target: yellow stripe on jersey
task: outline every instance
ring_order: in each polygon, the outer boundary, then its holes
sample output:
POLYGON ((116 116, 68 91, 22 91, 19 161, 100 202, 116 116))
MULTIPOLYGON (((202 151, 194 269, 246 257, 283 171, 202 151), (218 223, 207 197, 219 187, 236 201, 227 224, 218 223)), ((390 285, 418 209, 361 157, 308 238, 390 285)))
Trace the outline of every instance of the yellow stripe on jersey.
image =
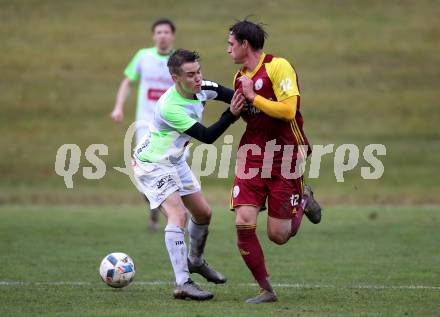
POLYGON ((304 144, 304 139, 300 130, 295 119, 291 121, 291 123, 296 132, 299 137, 299 140, 301 142, 297 144, 301 144, 304 145, 305 143, 304 144))
POLYGON ((291 120, 290 123, 291 129, 293 133, 296 140, 297 145, 303 144, 303 141, 301 135, 296 128, 296 122, 295 120, 291 120))
MULTIPOLYGON (((305 145, 304 140, 296 122, 296 120, 292 120, 291 123, 291 128, 295 138, 298 146, 298 150, 300 153, 304 158, 307 158, 307 153, 304 148, 299 145, 305 145)), ((300 177, 301 191, 301 196, 303 195, 304 187, 304 180, 302 176, 300 177)))
POLYGON ((284 58, 274 57, 271 62, 265 64, 266 71, 272 83, 273 89, 276 97, 278 101, 282 101, 290 97, 300 95, 299 90, 297 83, 297 76, 295 71, 288 61, 284 58))
POLYGON ((261 67, 266 56, 266 54, 264 53, 262 53, 259 60, 258 65, 251 71, 245 68, 241 71, 241 74, 243 74, 251 78, 256 74, 261 67))
MULTIPOLYGON (((296 130, 293 124, 294 120, 292 121, 291 122, 291 129, 292 131, 297 145, 301 144, 301 138, 296 131, 296 130)), ((302 148, 298 147, 299 150, 302 150, 300 149, 302 148)))
POLYGON ((230 195, 230 200, 229 204, 230 206, 230 210, 234 210, 233 197, 233 188, 231 188, 230 195))
POLYGON ((235 83, 238 76, 241 72, 239 70, 234 76, 233 85, 232 83, 232 87, 235 91, 235 83))
POLYGON ((307 156, 307 152, 304 147, 300 146, 303 145, 305 145, 305 143, 301 133, 296 122, 296 120, 292 120, 291 123, 291 128, 296 140, 296 142, 298 146, 298 150, 303 158, 305 159, 307 156))

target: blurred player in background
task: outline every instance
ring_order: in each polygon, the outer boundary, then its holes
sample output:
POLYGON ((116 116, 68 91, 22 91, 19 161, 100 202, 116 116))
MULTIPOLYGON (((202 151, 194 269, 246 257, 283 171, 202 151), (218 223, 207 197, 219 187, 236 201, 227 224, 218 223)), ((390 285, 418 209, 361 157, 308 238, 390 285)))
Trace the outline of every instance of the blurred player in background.
MULTIPOLYGON (((149 136, 149 124, 153 121, 154 111, 158 100, 161 96, 173 83, 167 65, 168 58, 172 52, 176 29, 174 23, 167 19, 159 19, 153 23, 151 28, 154 47, 141 49, 137 52, 124 71, 125 78, 122 81, 118 91, 114 108, 111 114, 111 118, 117 122, 122 121, 124 117, 124 105, 129 94, 130 90, 134 83, 139 82, 137 101, 136 118, 136 146, 145 138, 149 136)), ((155 209, 151 209, 149 228, 153 230, 157 230, 159 226, 159 210, 155 209)))
POLYGON ((184 299, 209 300, 215 295, 202 289, 190 279, 189 273, 198 273, 208 280, 217 284, 226 282, 226 278, 209 266, 203 258, 212 212, 201 190, 200 185, 186 162, 184 153, 191 137, 205 143, 213 143, 231 124, 237 120, 244 104, 244 95, 212 82, 202 81, 202 75, 197 53, 179 49, 172 54, 168 62, 168 66, 175 84, 159 99, 151 129, 151 136, 138 145, 134 152, 134 176, 150 202, 152 208, 160 208, 167 218, 167 224, 165 228, 165 242, 175 275, 176 287, 173 294, 176 299, 184 299), (209 127, 204 127, 201 123, 205 103, 212 99, 220 100, 231 104, 218 121, 209 127), (185 240, 186 208, 191 215, 188 227, 190 245, 188 256, 185 240))
POLYGON ((297 160, 306 159, 310 151, 298 146, 309 144, 303 130, 303 119, 300 112, 300 95, 295 70, 287 60, 264 53, 263 49, 266 33, 260 24, 256 24, 245 19, 231 26, 228 41, 228 52, 234 63, 243 66, 234 78, 234 88, 238 91, 242 91, 249 105, 242 113, 242 117, 248 124, 240 142, 240 147, 244 145, 257 145, 261 150, 260 155, 248 150, 237 162, 243 161, 245 171, 258 169, 260 173, 249 179, 237 173, 233 184, 231 204, 236 213, 237 245, 246 264, 261 288, 260 294, 246 302, 256 304, 277 301, 277 297, 269 281, 262 249, 256 234, 257 217, 267 198, 268 206, 267 231, 269 239, 277 244, 283 244, 297 234, 304 212, 312 223, 319 223, 321 218, 321 209, 315 200, 309 186, 304 186, 302 176, 295 179, 287 179, 282 172, 283 152, 285 145, 294 146, 290 170, 294 171, 297 160), (262 171, 266 145, 274 140, 280 147, 274 150, 272 165, 268 177, 262 177, 262 171))

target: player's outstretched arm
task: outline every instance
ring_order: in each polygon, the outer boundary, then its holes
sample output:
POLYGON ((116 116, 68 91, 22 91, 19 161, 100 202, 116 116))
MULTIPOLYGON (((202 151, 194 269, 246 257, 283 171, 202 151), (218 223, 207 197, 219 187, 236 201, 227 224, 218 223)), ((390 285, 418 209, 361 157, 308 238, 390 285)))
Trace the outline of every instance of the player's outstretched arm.
POLYGON ((230 106, 221 116, 218 121, 211 125, 210 127, 206 127, 201 124, 197 122, 184 132, 188 135, 204 143, 212 144, 217 138, 221 136, 224 132, 231 124, 237 120, 243 107, 245 103, 245 98, 241 93, 237 91, 233 95, 230 106))
POLYGON ((206 95, 208 100, 217 100, 222 101, 230 105, 234 94, 234 90, 231 89, 221 85, 215 82, 207 80, 203 80, 201 89, 206 95))
POLYGON ((212 144, 237 118, 231 113, 228 108, 221 116, 217 122, 208 127, 206 127, 201 124, 197 122, 191 127, 185 131, 186 134, 204 143, 212 144))

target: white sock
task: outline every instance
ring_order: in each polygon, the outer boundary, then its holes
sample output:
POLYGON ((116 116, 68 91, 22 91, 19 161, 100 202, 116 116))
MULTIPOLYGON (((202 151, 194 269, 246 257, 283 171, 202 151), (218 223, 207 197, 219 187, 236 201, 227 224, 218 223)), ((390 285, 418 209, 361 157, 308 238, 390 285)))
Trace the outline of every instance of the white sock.
POLYGON ((172 265, 175 275, 176 281, 176 285, 183 285, 189 278, 189 272, 187 262, 187 251, 184 236, 184 229, 176 225, 168 224, 165 228, 165 241, 166 245, 172 265))
POLYGON ((188 225, 188 229, 190 237, 189 259, 193 264, 197 265, 201 265, 203 260, 202 259, 203 255, 208 234, 208 230, 209 224, 200 225, 195 223, 193 219, 191 218, 188 225))

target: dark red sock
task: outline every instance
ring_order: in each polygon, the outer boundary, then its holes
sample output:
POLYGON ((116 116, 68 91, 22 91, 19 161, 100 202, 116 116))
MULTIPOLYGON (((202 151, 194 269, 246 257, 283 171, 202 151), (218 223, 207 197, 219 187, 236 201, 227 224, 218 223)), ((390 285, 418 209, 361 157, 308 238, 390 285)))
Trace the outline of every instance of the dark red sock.
POLYGON ((264 256, 263 251, 259 242, 258 238, 256 234, 256 225, 236 225, 237 233, 237 244, 240 252, 247 266, 252 273, 261 288, 271 292, 273 291, 269 281, 268 280, 268 274, 266 270, 264 256))
POLYGON ((298 231, 304 214, 304 210, 308 200, 308 198, 307 196, 303 196, 300 203, 298 204, 296 213, 293 216, 291 224, 291 237, 295 236, 296 235, 298 231))

